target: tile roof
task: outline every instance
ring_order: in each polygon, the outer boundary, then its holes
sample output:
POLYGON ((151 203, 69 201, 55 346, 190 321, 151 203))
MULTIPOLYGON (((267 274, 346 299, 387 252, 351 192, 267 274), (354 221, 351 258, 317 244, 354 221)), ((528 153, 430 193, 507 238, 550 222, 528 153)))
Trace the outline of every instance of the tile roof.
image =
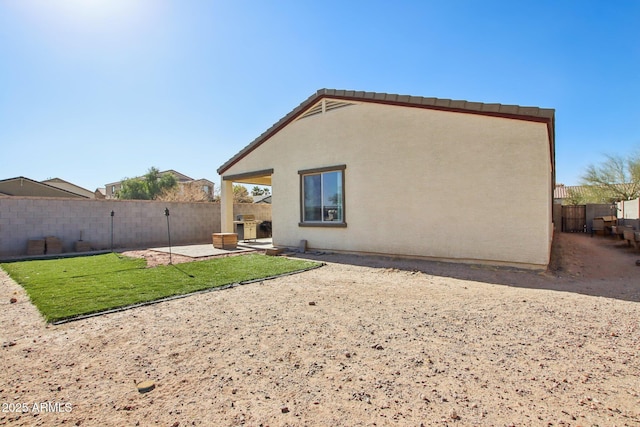
POLYGON ((476 114, 547 123, 551 147, 552 165, 555 164, 554 156, 555 122, 555 109, 491 103, 469 102, 470 101, 383 93, 347 90, 321 89, 304 101, 221 166, 217 170, 218 174, 222 174, 241 159, 303 113, 307 109, 323 98, 338 99, 348 101, 369 102, 418 108, 422 108, 464 113, 476 114))
MULTIPOLYGON (((569 193, 579 196, 590 196, 591 194, 592 186, 586 185, 571 186, 567 186, 563 184, 557 184, 554 189, 554 199, 564 199, 569 198, 573 195, 569 193)), ((617 188, 621 192, 633 190, 633 183, 624 183, 622 184, 612 184, 609 188, 613 187, 617 188)))
POLYGON ((554 189, 554 196, 553 194, 554 199, 564 199, 570 197, 570 192, 573 192, 578 195, 586 195, 587 186, 566 186, 563 184, 557 184, 554 189))

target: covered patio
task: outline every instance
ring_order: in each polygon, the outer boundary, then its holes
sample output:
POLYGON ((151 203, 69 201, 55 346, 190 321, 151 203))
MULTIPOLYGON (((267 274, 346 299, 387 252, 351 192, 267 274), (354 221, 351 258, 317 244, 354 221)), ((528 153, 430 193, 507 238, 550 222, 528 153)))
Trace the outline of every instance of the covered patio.
POLYGON ((268 186, 272 186, 272 179, 273 169, 266 169, 257 171, 231 175, 222 176, 221 189, 221 233, 234 233, 234 217, 233 210, 234 198, 233 187, 234 183, 242 184, 268 186))

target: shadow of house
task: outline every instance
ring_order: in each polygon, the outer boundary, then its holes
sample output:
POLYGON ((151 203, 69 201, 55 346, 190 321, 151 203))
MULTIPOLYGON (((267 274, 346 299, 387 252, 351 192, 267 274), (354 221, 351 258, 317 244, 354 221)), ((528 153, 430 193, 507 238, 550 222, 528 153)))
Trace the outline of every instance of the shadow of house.
POLYGON ((534 271, 515 268, 433 261, 386 256, 365 256, 354 254, 343 254, 316 252, 298 253, 296 257, 326 262, 384 269, 395 269, 442 277, 522 288, 559 291, 599 297, 611 298, 633 302, 640 302, 640 267, 636 267, 635 262, 639 259, 638 252, 621 241, 608 238, 592 238, 587 235, 569 235, 565 233, 556 233, 552 247, 552 253, 549 269, 545 271, 534 271), (591 259, 599 259, 601 263, 611 266, 605 271, 600 269, 598 265, 588 265, 585 254, 591 259))

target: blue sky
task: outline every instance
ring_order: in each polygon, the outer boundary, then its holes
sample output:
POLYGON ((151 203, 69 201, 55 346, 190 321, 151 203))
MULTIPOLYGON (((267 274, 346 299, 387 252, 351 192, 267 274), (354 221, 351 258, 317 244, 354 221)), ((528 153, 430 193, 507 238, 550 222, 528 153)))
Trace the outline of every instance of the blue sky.
POLYGON ((347 89, 556 108, 556 181, 576 185, 587 164, 600 162, 604 153, 629 154, 640 146, 640 1, 415 1, 191 0, 0 0, 0 179, 23 176, 38 180, 58 177, 92 190, 123 178, 142 175, 152 166, 218 182, 217 168, 319 88, 347 89))

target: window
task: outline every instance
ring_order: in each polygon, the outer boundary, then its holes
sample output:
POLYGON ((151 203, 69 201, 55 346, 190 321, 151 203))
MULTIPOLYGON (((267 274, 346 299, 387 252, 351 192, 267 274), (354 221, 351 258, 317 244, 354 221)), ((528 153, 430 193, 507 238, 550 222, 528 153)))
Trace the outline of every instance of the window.
POLYGON ((344 171, 346 167, 345 165, 327 168, 323 168, 299 171, 301 179, 301 226, 333 226, 342 227, 346 226, 344 207, 344 171))

